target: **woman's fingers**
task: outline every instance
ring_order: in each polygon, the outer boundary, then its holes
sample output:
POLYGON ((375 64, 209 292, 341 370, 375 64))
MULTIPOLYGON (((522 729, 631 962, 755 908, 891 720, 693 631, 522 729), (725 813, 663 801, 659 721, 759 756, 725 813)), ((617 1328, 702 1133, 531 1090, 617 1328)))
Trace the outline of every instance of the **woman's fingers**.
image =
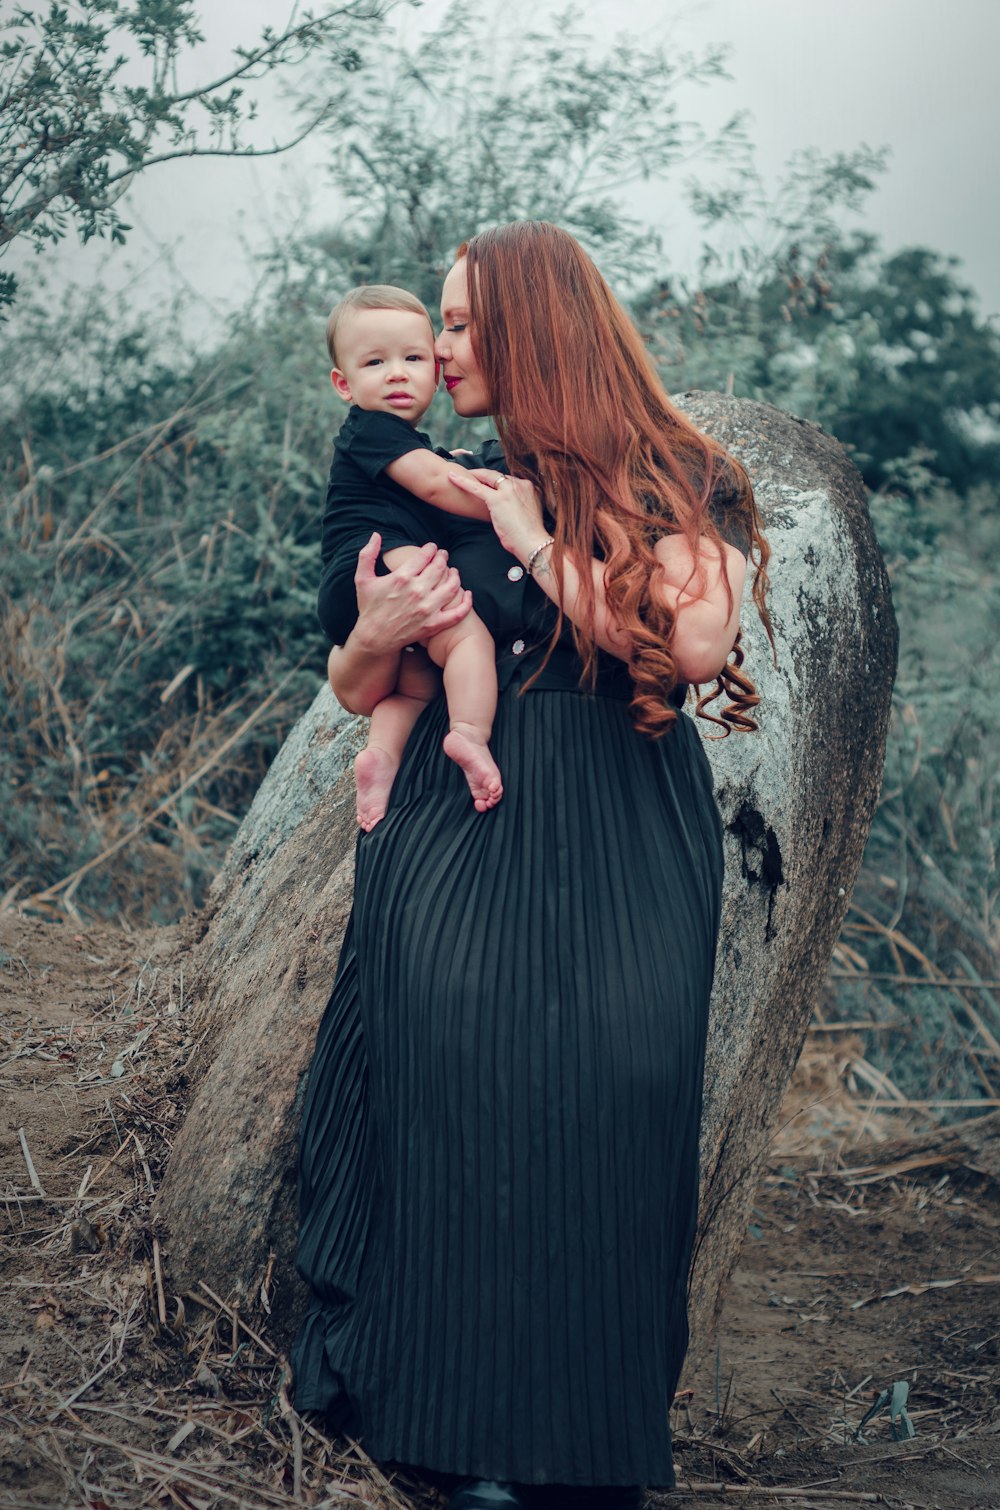
POLYGON ((472 610, 472 593, 466 589, 460 589, 455 598, 446 606, 441 608, 428 623, 424 632, 427 638, 457 624, 472 610))
POLYGON ((494 530, 506 550, 523 561, 544 536, 543 517, 540 495, 532 483, 525 479, 505 477, 485 472, 491 481, 486 483, 468 472, 449 471, 448 476, 456 486, 486 503, 494 530))
POLYGON ((463 589, 458 571, 449 565, 448 552, 429 542, 387 575, 377 576, 375 570, 382 542, 376 532, 359 554, 356 577, 359 605, 367 639, 381 649, 397 649, 416 640, 423 640, 459 622, 472 608, 471 594, 463 589))
POLYGON ((412 581, 418 578, 426 584, 439 578, 447 568, 448 553, 445 549, 440 549, 431 541, 420 547, 418 554, 396 569, 393 575, 403 581, 412 581))
POLYGON ((425 603, 436 611, 449 603, 463 590, 458 570, 454 568, 447 568, 442 574, 431 581, 422 581, 425 588, 425 603))
POLYGON ((434 620, 435 630, 444 627, 439 618, 442 613, 454 613, 456 623, 468 610, 463 601, 463 591, 458 571, 449 565, 447 550, 430 545, 423 547, 420 554, 392 573, 396 585, 404 594, 412 612, 434 620))
POLYGON ((474 472, 464 469, 456 469, 448 473, 449 480, 462 491, 485 500, 491 499, 496 489, 485 485, 474 472))
POLYGON ((448 564, 449 559, 447 550, 440 549, 421 567, 419 575, 424 584, 435 585, 443 580, 450 568, 448 564))
MULTIPOLYGON (((424 605, 428 613, 433 616, 433 633, 458 622, 466 615, 471 605, 471 594, 462 587, 460 576, 456 568, 448 567, 428 587, 424 605)), ((421 576, 421 582, 428 576, 426 572, 421 576)))
POLYGON ((355 583, 365 582, 375 576, 375 570, 378 558, 381 550, 382 538, 378 532, 374 532, 369 540, 359 553, 355 577, 355 583))

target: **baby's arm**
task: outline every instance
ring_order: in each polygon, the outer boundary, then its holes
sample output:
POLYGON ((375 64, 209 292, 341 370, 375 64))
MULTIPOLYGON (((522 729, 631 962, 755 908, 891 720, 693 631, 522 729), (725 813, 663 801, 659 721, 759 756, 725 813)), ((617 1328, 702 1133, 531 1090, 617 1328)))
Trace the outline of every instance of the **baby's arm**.
POLYGON ((489 521, 489 509, 481 500, 461 491, 450 479, 450 473, 454 471, 454 462, 426 448, 417 448, 391 462, 384 469, 391 480, 425 502, 453 515, 489 521))

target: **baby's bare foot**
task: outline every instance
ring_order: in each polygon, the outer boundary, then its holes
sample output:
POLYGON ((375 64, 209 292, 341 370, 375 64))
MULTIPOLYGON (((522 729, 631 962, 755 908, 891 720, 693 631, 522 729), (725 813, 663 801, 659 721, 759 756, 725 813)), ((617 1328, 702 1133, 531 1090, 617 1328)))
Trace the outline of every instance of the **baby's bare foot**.
POLYGON ((387 751, 371 746, 360 752, 354 761, 358 824, 367 833, 385 816, 391 790, 399 765, 387 751))
POLYGON ((444 752, 463 770, 477 811, 484 812, 498 804, 503 792, 502 782, 499 770, 490 752, 487 744, 461 731, 452 729, 443 741, 444 752))

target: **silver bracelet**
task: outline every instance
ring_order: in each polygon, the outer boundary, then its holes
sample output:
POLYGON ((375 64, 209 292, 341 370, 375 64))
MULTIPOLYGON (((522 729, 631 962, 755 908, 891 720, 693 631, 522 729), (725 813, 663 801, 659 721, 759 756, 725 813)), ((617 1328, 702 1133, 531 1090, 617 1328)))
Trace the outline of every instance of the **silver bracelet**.
POLYGON ((525 568, 529 576, 533 574, 533 563, 540 553, 555 542, 553 537, 547 537, 544 541, 533 550, 529 556, 525 564, 525 568))

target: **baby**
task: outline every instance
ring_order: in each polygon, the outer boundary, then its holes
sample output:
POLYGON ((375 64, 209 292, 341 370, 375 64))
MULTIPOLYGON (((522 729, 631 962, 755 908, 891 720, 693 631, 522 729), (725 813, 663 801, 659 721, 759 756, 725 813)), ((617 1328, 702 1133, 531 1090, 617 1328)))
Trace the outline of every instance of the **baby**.
MULTIPOLYGON (((429 407, 438 384, 433 331, 426 308, 404 289, 372 284, 352 291, 333 309, 326 327, 334 390, 352 408, 336 438, 327 504, 328 520, 362 506, 370 528, 384 535, 383 559, 391 571, 416 555, 424 542, 417 519, 408 526, 405 493, 448 512, 469 514, 469 500, 447 478, 456 465, 448 453, 434 451, 428 437, 415 429, 429 407)), ((432 662, 442 670, 450 721, 443 751, 463 770, 476 809, 484 813, 502 797, 502 781, 488 746, 498 701, 494 638, 472 610, 458 624, 427 639, 425 649, 432 662)), ((402 656, 396 690, 377 704, 371 716, 368 744, 355 761, 358 822, 368 832, 384 815, 405 744, 423 707, 437 694, 437 676, 420 649, 402 656)))

